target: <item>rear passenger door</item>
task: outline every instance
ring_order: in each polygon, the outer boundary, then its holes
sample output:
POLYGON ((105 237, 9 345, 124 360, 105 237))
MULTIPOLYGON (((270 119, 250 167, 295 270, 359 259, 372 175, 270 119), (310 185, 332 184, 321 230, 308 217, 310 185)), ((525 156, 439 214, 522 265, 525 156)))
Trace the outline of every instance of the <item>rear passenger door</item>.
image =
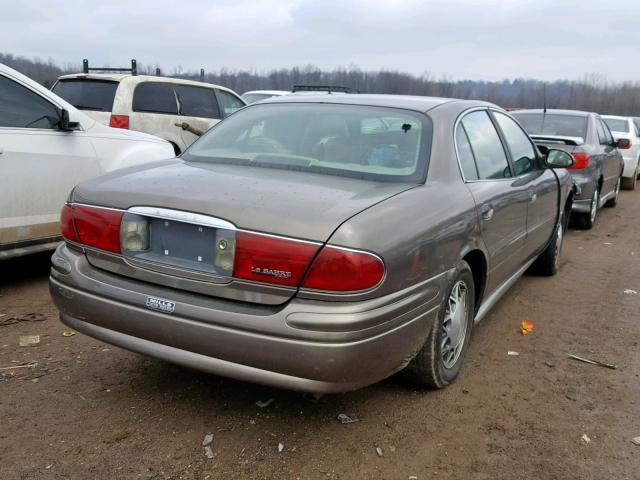
POLYGON ((615 146, 613 137, 608 127, 598 115, 595 120, 599 126, 599 137, 601 134, 601 146, 603 150, 603 185, 601 193, 601 198, 605 195, 615 190, 622 168, 621 156, 615 146))
POLYGON ((136 86, 133 93, 132 110, 130 117, 130 129, 156 135, 176 145, 182 151, 186 148, 181 135, 182 129, 174 124, 181 122, 178 113, 178 104, 172 83, 162 82, 148 82, 144 81, 136 86))
POLYGON ((483 240, 489 255, 489 269, 487 290, 488 294, 516 272, 525 260, 527 209, 529 198, 529 189, 515 178, 504 147, 493 120, 488 111, 483 109, 472 111, 464 115, 456 128, 456 144, 460 164, 466 184, 475 200, 483 240))
POLYGON ((534 145, 528 136, 512 118, 505 114, 494 110, 492 114, 501 132, 513 165, 515 176, 515 185, 526 187, 528 195, 527 214, 527 238, 525 248, 527 257, 531 258, 541 252, 552 236, 557 220, 559 193, 559 186, 555 175, 551 169, 546 169, 538 157, 534 145))

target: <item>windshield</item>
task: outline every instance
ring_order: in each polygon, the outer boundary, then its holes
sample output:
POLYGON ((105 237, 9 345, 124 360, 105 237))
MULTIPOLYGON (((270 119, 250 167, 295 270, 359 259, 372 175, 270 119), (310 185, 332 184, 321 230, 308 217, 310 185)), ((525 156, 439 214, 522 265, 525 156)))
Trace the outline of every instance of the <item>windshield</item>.
POLYGON ((607 125, 611 131, 629 133, 629 122, 625 119, 619 119, 609 118, 601 117, 607 125))
POLYGON ((184 160, 239 164, 250 166, 289 169, 383 181, 422 181, 428 156, 426 146, 431 136, 431 125, 427 116, 399 109, 317 103, 287 103, 283 104, 255 104, 236 113, 213 128, 190 147, 182 156, 184 160))
POLYGON ((248 93, 241 96, 244 101, 248 104, 254 103, 263 100, 274 97, 275 95, 263 93, 248 93))
POLYGON ((523 113, 513 112, 512 116, 518 120, 527 132, 531 135, 549 135, 567 137, 579 137, 586 140, 587 120, 587 116, 570 115, 549 113, 545 114, 541 113, 523 113))
POLYGON ((83 110, 104 111, 111 112, 115 95, 119 83, 112 81, 78 79, 80 80, 61 80, 53 87, 52 91, 77 108, 83 110))

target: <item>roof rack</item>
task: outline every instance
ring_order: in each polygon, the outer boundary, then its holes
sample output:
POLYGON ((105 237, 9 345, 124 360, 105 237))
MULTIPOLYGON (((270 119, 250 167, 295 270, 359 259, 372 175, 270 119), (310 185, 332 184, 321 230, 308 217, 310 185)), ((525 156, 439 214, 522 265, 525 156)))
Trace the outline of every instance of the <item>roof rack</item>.
POLYGON ((312 85, 294 85, 292 89, 292 93, 304 91, 310 92, 317 91, 326 92, 330 94, 334 92, 345 93, 361 93, 356 89, 350 87, 340 86, 334 86, 312 85))
POLYGON ((137 75, 137 63, 135 59, 131 60, 131 68, 123 68, 101 67, 89 67, 89 63, 88 59, 83 59, 83 73, 87 74, 91 72, 103 71, 112 72, 128 72, 132 75, 137 75))

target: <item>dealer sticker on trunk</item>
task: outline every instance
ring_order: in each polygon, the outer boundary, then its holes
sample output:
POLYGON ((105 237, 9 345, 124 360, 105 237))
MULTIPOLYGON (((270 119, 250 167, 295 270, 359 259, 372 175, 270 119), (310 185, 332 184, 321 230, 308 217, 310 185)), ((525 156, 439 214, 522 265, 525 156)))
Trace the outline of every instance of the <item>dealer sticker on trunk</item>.
POLYGON ((146 304, 147 308, 158 311, 166 313, 173 313, 175 309, 175 303, 170 301, 154 297, 147 297, 146 304))

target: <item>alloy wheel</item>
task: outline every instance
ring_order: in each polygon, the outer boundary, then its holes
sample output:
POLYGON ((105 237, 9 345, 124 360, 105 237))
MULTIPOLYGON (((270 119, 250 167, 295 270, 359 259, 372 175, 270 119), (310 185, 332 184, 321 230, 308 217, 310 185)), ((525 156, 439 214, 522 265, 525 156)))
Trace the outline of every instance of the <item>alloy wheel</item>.
POLYGON ((458 360, 464 345, 467 334, 469 301, 469 294, 467 285, 463 280, 459 280, 452 288, 447 304, 443 323, 443 327, 441 343, 441 354, 443 363, 446 368, 452 368, 458 360))
POLYGON ((597 188, 595 189, 591 204, 590 219, 592 224, 594 223, 596 218, 599 205, 599 191, 597 188))

